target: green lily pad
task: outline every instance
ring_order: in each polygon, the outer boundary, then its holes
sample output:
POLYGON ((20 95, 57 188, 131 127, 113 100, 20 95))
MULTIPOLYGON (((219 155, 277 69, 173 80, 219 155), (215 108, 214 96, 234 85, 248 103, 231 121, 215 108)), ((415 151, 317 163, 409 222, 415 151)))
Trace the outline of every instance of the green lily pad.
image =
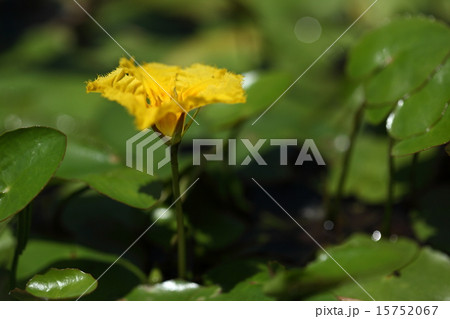
POLYGON ((450 141, 450 107, 447 107, 441 119, 428 131, 424 134, 419 135, 397 142, 394 146, 392 153, 392 155, 397 156, 402 156, 419 152, 430 148, 435 146, 444 144, 450 141))
POLYGON ((377 125, 381 123, 387 119, 393 108, 393 106, 391 105, 386 105, 388 106, 378 107, 367 107, 364 112, 365 118, 368 122, 374 125, 377 125))
POLYGON ((26 291, 36 297, 46 300, 59 300, 74 299, 92 292, 97 288, 97 281, 90 275, 78 269, 57 269, 53 268, 42 275, 36 275, 26 284, 26 291))
MULTIPOLYGON (((409 239, 400 239, 395 242, 390 242, 383 239, 377 242, 364 235, 355 235, 342 245, 326 248, 330 255, 350 274, 357 280, 378 275, 386 276, 403 267, 413 260, 418 251, 417 245, 409 239)), ((316 259, 305 268, 287 270, 279 272, 273 279, 266 284, 265 289, 266 293, 279 299, 295 300, 308 298, 313 295, 325 292, 343 284, 355 285, 356 289, 360 289, 348 276, 327 254, 320 252, 316 259)), ((360 298, 364 293, 366 300, 368 296, 361 290, 360 298)))
POLYGON ((450 62, 448 58, 450 50, 450 29, 444 24, 431 19, 421 17, 397 20, 373 32, 362 39, 351 52, 347 69, 349 76, 357 78, 364 78, 366 97, 369 107, 366 113, 366 117, 372 124, 378 124, 387 118, 386 126, 391 136, 397 140, 391 155, 398 156, 413 154, 450 141, 448 106, 450 95, 447 88, 450 84, 450 62), (395 104, 397 105, 388 118, 387 116, 395 104))
POLYGON ((121 164, 118 156, 113 153, 98 146, 70 139, 68 145, 66 157, 56 175, 61 178, 80 181, 84 182, 100 193, 112 199, 123 203, 130 206, 142 209, 146 209, 154 205, 158 200, 161 194, 162 186, 157 177, 146 174, 131 168, 126 167, 121 164))
MULTIPOLYGON (((450 301, 450 287, 448 283, 450 280, 450 259, 447 255, 429 248, 424 248, 413 262, 398 271, 394 274, 389 275, 375 276, 359 282, 366 290, 370 291, 371 295, 378 301, 450 301)), ((369 300, 367 296, 352 285, 348 284, 333 290, 333 295, 343 296, 363 300, 369 300)))
POLYGON ((53 268, 63 269, 68 268, 75 268, 82 269, 97 278, 110 266, 117 260, 114 266, 102 276, 100 284, 97 290, 90 295, 82 298, 88 300, 115 300, 125 295, 134 287, 147 281, 146 275, 135 265, 129 261, 125 257, 118 259, 117 255, 106 253, 75 244, 38 240, 30 240, 19 261, 18 270, 18 282, 23 283, 37 273, 45 271, 46 269, 53 268))
POLYGON ((397 156, 401 156, 422 151, 429 148, 446 143, 450 140, 450 131, 448 128, 450 124, 450 114, 449 107, 450 95, 448 89, 450 85, 450 60, 448 60, 433 76, 424 88, 416 93, 412 94, 408 99, 399 101, 398 105, 387 121, 387 125, 390 135, 399 140, 393 150, 393 154, 397 156))
MULTIPOLYGON (((75 261, 78 260, 91 260, 100 262, 110 264, 116 260, 117 256, 100 252, 92 249, 73 244, 48 241, 43 240, 32 239, 28 243, 20 259, 17 272, 18 280, 24 280, 29 278, 34 274, 47 268, 58 262, 65 260, 75 261)), ((125 268, 143 281, 146 281, 146 276, 134 265, 124 258, 122 258, 117 261, 117 265, 125 268)))
POLYGON ((369 34, 360 41, 351 52, 347 70, 350 76, 360 78, 373 74, 366 84, 366 96, 369 103, 378 104, 395 102, 420 85, 443 60, 450 50, 450 30, 447 26, 432 19, 420 18, 408 18, 395 21, 369 34))
POLYGON ((373 76, 368 82, 366 86, 366 94, 368 102, 372 104, 380 104, 393 102, 400 99, 420 86, 427 78, 439 65, 444 59, 448 53, 450 46, 439 42, 440 40, 449 41, 450 37, 447 36, 430 45, 422 39, 420 48, 415 48, 410 51, 401 52, 398 56, 391 56, 392 64, 373 76), (433 44, 439 45, 436 49, 433 44), (421 59, 426 55, 427 59, 421 59), (423 63, 415 63, 420 60, 423 63))
POLYGON ((98 174, 92 174, 82 177, 81 180, 85 182, 94 189, 103 194, 113 199, 133 207, 143 209, 147 209, 157 203, 160 197, 163 186, 157 177, 149 175, 128 167, 122 167, 98 174))
POLYGON ((390 135, 396 139, 404 140, 429 131, 441 120, 446 110, 448 101, 450 101, 450 90, 447 89, 450 87, 450 59, 434 75, 423 89, 411 95, 407 100, 400 100, 388 123, 388 128, 390 135))
POLYGON ((220 289, 218 286, 203 287, 195 283, 178 280, 170 280, 151 286, 145 285, 141 285, 137 287, 126 296, 124 298, 125 300, 134 301, 189 301, 204 300, 219 293, 220 289))
POLYGON ((66 137, 60 132, 50 128, 40 127, 31 127, 8 132, 0 136, 0 221, 5 220, 24 208, 44 187, 53 175, 58 167, 64 156, 66 145, 66 137))

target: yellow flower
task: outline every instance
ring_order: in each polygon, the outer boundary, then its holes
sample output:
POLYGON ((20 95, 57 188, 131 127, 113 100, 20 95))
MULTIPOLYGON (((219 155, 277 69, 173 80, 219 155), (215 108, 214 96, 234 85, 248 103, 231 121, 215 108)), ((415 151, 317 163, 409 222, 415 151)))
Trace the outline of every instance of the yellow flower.
POLYGON ((104 76, 99 76, 96 80, 87 82, 87 92, 98 92, 108 99, 115 101, 126 107, 130 114, 135 116, 137 128, 141 130, 155 125, 164 135, 172 136, 177 122, 182 114, 191 110, 213 103, 244 103, 246 99, 242 84, 243 77, 229 72, 226 70, 200 64, 195 64, 184 69, 177 66, 172 66, 156 63, 145 63, 142 67, 136 66, 133 60, 122 58, 117 69, 104 76))

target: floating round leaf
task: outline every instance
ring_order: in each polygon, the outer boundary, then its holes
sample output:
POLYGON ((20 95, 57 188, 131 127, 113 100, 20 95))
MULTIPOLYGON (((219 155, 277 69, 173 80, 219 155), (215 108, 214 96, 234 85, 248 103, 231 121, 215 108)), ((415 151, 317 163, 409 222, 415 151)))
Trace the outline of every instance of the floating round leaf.
POLYGON ((352 51, 347 69, 349 75, 355 78, 370 76, 366 85, 366 97, 370 104, 390 103, 396 101, 422 84, 428 77, 443 61, 450 49, 450 30, 446 25, 431 19, 421 18, 409 18, 395 21, 369 34, 358 43, 352 51))
POLYGON ((64 156, 66 145, 66 137, 58 131, 50 128, 40 127, 31 127, 8 132, 0 136, 0 221, 8 218, 24 208, 44 187, 50 179, 58 167, 64 156))
POLYGON ((53 268, 42 275, 36 275, 26 284, 26 291, 34 296, 44 299, 51 300, 55 300, 74 299, 92 292, 97 288, 97 281, 89 274, 87 274, 78 269, 57 269, 53 268))
POLYGON ((220 288, 217 286, 202 287, 195 283, 178 280, 170 280, 151 286, 145 285, 141 285, 137 287, 124 298, 131 301, 135 300, 158 301, 189 301, 204 300, 219 293, 220 288))

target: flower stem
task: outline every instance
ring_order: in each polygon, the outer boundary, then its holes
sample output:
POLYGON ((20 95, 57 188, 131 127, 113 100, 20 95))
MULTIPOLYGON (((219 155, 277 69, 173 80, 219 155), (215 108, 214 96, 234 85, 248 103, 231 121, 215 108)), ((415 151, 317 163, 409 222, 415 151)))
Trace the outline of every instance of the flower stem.
POLYGON ((179 177, 178 158, 178 151, 180 143, 176 143, 171 145, 170 149, 171 151, 171 159, 172 179, 173 197, 175 201, 176 218, 177 224, 177 234, 178 256, 178 277, 181 279, 186 279, 186 252, 185 231, 184 218, 182 209, 182 205, 180 197, 179 177))

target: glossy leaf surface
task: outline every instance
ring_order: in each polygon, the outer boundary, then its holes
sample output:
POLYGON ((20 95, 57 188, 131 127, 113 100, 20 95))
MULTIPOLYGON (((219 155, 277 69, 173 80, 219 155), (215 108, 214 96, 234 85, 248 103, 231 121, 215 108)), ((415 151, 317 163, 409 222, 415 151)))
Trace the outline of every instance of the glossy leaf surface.
POLYGON ((24 208, 45 186, 55 172, 64 156, 66 145, 66 139, 64 135, 58 131, 50 128, 40 127, 31 127, 8 132, 0 136, 0 221, 8 218, 24 208))
POLYGON ((26 291, 32 295, 47 300, 58 300, 73 299, 90 293, 97 288, 97 281, 90 275, 78 269, 57 269, 53 268, 41 275, 36 275, 26 284, 26 291))
POLYGON ((125 300, 156 301, 189 301, 204 300, 216 294, 220 291, 220 288, 216 286, 204 287, 192 282, 187 282, 179 280, 169 280, 152 286, 142 285, 137 287, 124 298, 125 300))
POLYGON ((294 269, 279 272, 272 280, 268 282, 265 288, 266 292, 271 296, 275 296, 279 299, 304 299, 311 295, 328 290, 348 282, 354 285, 356 285, 350 278, 342 268, 354 277, 358 282, 362 278, 380 275, 388 275, 411 262, 418 250, 417 245, 411 241, 406 239, 400 239, 394 243, 383 240, 376 242, 367 236, 359 235, 355 235, 342 245, 326 248, 329 253, 335 260, 332 260, 325 252, 320 252, 315 261, 311 262, 305 269, 294 269), (335 261, 337 261, 342 267, 339 266, 335 261))
POLYGON ((421 17, 402 19, 390 23, 365 36, 354 48, 351 52, 347 70, 349 75, 355 78, 364 79, 367 104, 367 119, 372 123, 378 124, 386 119, 386 126, 390 134, 397 142, 391 155, 402 156, 415 153, 446 143, 450 140, 448 103, 450 99, 448 87, 450 86, 450 28, 444 24, 431 19, 421 17))

